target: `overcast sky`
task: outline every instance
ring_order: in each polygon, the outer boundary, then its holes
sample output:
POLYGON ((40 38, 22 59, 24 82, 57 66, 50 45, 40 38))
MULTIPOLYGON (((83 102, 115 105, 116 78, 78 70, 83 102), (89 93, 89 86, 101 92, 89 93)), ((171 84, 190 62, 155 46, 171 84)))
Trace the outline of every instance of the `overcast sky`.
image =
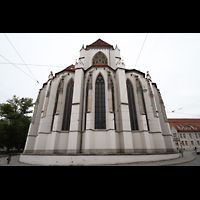
POLYGON ((21 70, 30 75, 28 76, 10 63, 0 56, 0 70, 1 74, 0 83, 0 103, 4 103, 15 95, 19 97, 31 97, 35 103, 39 90, 46 81, 51 70, 55 74, 70 65, 75 64, 76 58, 79 58, 79 52, 83 44, 88 45, 100 38, 106 42, 114 46, 118 46, 127 69, 136 69, 145 73, 149 70, 153 82, 155 82, 160 90, 165 106, 168 118, 200 118, 200 91, 199 87, 200 63, 200 33, 148 33, 113 33, 63 33, 59 34, 39 33, 6 33, 6 35, 0 32, 0 54, 11 62, 16 64, 21 70), (24 65, 19 65, 22 61, 6 37, 6 36, 7 36, 25 62, 28 65, 29 69, 24 65), (136 66, 135 66, 140 50, 147 34, 146 41, 136 66), (32 72, 40 84, 37 83, 31 72, 32 72), (35 66, 37 65, 50 65, 48 66, 35 66), (176 111, 172 113, 173 109, 176 111))

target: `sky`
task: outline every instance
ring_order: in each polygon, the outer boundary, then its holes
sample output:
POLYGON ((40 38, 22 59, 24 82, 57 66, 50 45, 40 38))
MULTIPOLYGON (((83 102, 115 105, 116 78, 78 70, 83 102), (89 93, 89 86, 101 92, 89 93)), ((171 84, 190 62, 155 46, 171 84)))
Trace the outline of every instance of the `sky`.
POLYGON ((21 98, 26 97, 32 98, 35 103, 40 88, 48 79, 51 70, 54 74, 75 63, 79 56, 79 52, 83 44, 85 46, 94 42, 99 38, 115 47, 117 44, 127 69, 136 69, 146 73, 148 70, 154 83, 155 82, 161 93, 164 102, 167 115, 168 118, 200 118, 200 91, 199 87, 200 63, 200 33, 107 33, 4 33, 0 33, 0 103, 6 103, 6 100, 10 99, 15 95, 21 98), (21 59, 21 57, 27 65, 26 67, 21 59), (9 61, 15 65, 10 64, 9 61))

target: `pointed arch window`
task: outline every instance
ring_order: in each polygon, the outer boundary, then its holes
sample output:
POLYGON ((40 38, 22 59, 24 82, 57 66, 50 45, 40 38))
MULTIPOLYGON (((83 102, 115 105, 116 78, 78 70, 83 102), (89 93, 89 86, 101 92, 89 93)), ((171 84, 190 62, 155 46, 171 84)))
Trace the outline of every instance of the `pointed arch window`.
POLYGON ((57 90, 55 102, 53 114, 52 118, 51 129, 52 131, 54 120, 55 114, 59 114, 60 108, 62 102, 61 101, 63 92, 64 78, 62 78, 58 86, 58 89, 57 90))
POLYGON ((67 87, 65 102, 65 104, 63 116, 62 130, 66 130, 69 131, 70 125, 71 113, 72 103, 73 91, 74 83, 73 79, 71 79, 68 84, 67 87))
POLYGON ((104 80, 101 74, 99 74, 96 81, 95 86, 95 129, 106 129, 106 123, 105 106, 105 85, 104 80))
POLYGON ((127 86, 128 99, 129 107, 130 120, 131 126, 131 130, 138 130, 138 125, 137 116, 135 103, 134 94, 133 87, 131 82, 128 78, 126 82, 127 86))
POLYGON ((88 108, 88 97, 89 83, 89 78, 87 83, 86 90, 86 94, 85 103, 86 101, 85 106, 85 119, 84 130, 86 130, 87 114, 88 108))
POLYGON ((116 123, 115 110, 115 102, 114 95, 115 97, 114 91, 114 87, 112 79, 111 80, 111 84, 112 98, 112 110, 114 114, 114 126, 116 130, 116 123))
POLYGON ((107 62, 107 58, 105 54, 101 52, 99 52, 95 54, 93 58, 92 63, 93 65, 98 63, 102 63, 107 65, 108 61, 107 62))
POLYGON ((136 83, 137 93, 139 106, 140 110, 140 114, 145 115, 146 119, 147 127, 149 131, 149 126, 148 117, 146 109, 145 101, 144 97, 143 90, 141 83, 137 77, 136 79, 136 83))

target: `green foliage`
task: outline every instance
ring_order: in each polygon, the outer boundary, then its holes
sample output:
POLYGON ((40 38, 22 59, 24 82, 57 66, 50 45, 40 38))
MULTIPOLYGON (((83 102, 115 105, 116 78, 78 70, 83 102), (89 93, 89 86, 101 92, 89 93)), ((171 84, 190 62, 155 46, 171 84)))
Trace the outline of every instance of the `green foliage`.
POLYGON ((2 147, 6 146, 7 148, 7 152, 9 152, 10 148, 15 147, 19 149, 24 147, 28 131, 29 125, 31 121, 30 113, 32 113, 32 110, 28 110, 34 105, 33 103, 33 99, 31 98, 21 98, 17 97, 14 95, 12 99, 7 100, 6 103, 4 103, 0 104, 0 147, 2 147))

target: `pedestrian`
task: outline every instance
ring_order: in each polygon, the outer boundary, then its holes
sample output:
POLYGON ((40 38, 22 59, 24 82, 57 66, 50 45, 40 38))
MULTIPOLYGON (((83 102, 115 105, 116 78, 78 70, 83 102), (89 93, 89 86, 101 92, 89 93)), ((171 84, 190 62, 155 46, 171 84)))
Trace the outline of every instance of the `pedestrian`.
POLYGON ((9 155, 7 159, 7 164, 9 164, 11 160, 11 155, 9 155))
POLYGON ((183 151, 184 150, 180 149, 180 152, 183 158, 183 151))

